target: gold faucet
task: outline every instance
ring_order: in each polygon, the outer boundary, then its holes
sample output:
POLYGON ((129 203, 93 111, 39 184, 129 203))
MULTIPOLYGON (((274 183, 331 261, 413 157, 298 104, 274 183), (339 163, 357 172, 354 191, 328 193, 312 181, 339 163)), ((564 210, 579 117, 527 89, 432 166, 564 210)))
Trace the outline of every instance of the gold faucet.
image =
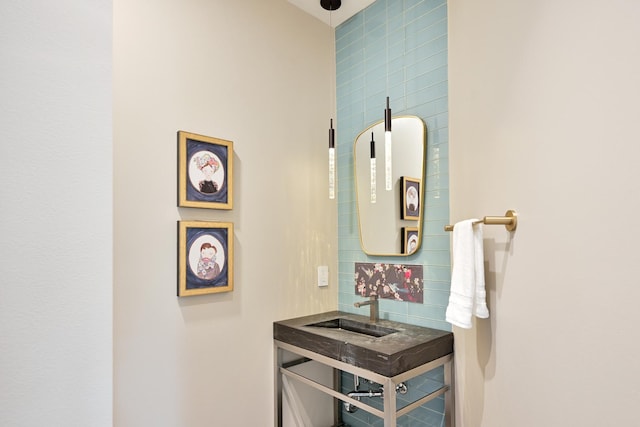
POLYGON ((378 295, 375 293, 371 293, 368 301, 357 302, 353 305, 357 308, 362 307, 360 306, 370 305, 370 322, 377 322, 379 319, 379 310, 378 295))

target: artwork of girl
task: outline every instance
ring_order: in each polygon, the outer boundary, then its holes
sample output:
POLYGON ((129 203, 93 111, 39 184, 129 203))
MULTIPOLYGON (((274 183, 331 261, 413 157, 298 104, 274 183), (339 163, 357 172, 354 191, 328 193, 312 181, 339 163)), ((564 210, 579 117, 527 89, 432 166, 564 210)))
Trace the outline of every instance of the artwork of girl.
POLYGON ((414 212, 418 210, 419 203, 419 199, 417 189, 413 186, 409 186, 407 190, 406 199, 406 208, 408 212, 414 212))
POLYGON ((202 193, 209 194, 213 194, 217 192, 221 186, 224 175, 223 171, 221 171, 221 162, 215 154, 207 151, 202 151, 195 154, 192 158, 194 167, 190 169, 190 178, 192 185, 202 193))

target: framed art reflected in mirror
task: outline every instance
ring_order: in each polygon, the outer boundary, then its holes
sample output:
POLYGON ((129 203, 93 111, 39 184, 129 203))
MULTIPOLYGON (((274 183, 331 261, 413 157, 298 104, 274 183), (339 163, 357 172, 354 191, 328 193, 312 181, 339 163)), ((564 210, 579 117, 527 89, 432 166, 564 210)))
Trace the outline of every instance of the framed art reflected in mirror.
POLYGON ((418 246, 418 231, 419 231, 417 227, 403 227, 402 232, 403 237, 402 241, 401 254, 409 255, 415 252, 418 246))
POLYGON ((420 206, 421 202, 420 198, 421 190, 421 180, 417 178, 411 178, 402 176, 400 182, 401 194, 401 199, 400 201, 401 205, 400 209, 401 219, 406 220, 418 220, 420 217, 420 206))

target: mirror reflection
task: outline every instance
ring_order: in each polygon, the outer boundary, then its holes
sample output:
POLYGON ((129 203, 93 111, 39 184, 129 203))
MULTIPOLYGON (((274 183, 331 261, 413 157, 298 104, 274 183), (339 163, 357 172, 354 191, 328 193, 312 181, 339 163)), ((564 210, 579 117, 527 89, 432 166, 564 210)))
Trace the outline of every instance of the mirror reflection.
POLYGON ((409 255, 418 249, 422 241, 423 199, 425 179, 426 126, 421 118, 413 116, 392 117, 391 169, 391 190, 386 190, 386 179, 385 173, 388 169, 385 163, 388 154, 385 150, 384 121, 377 122, 360 133, 354 142, 354 168, 360 240, 363 251, 370 255, 398 256, 409 255))

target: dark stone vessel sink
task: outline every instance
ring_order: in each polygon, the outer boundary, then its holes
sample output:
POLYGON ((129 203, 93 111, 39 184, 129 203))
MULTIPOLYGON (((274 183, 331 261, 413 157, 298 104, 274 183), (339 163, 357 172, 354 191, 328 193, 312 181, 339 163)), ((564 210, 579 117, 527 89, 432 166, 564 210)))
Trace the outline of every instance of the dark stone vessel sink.
POLYGON ((337 311, 333 311, 319 314, 273 322, 275 340, 308 350, 345 363, 375 372, 386 377, 392 377, 432 361, 453 352, 453 334, 450 332, 385 320, 370 322, 368 317, 337 311))

